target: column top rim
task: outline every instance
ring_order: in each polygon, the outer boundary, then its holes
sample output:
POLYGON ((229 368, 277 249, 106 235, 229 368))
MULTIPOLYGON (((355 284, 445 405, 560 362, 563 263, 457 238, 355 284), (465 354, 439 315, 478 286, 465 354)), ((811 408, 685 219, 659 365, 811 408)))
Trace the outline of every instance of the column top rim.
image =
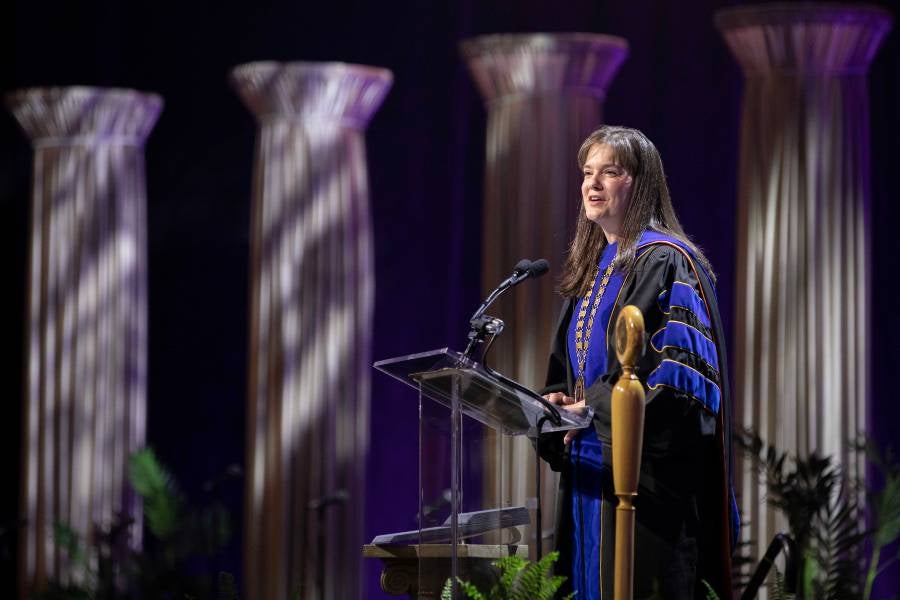
POLYGON ((328 118, 360 128, 364 127, 381 104, 393 83, 393 74, 389 69, 338 62, 295 62, 259 61, 236 66, 230 71, 229 79, 242 101, 258 120, 270 121, 274 119, 299 117, 323 119, 328 118))
POLYGON ((43 146, 80 146, 107 143, 131 145, 142 145, 150 133, 162 111, 164 101, 161 95, 151 92, 143 92, 131 89, 84 86, 57 86, 24 88, 7 93, 4 99, 11 112, 33 144, 43 146))
POLYGON ((483 98, 490 103, 502 98, 517 97, 532 97, 537 94, 578 92, 590 94, 602 100, 620 66, 629 55, 629 44, 625 38, 603 34, 583 33, 562 33, 492 34, 459 41, 460 52, 483 98))
POLYGON ((629 47, 627 39, 615 35, 583 32, 542 33, 504 33, 483 35, 464 39, 459 42, 460 51, 466 58, 471 58, 500 49, 515 49, 523 47, 530 47, 534 49, 550 48, 562 45, 581 45, 594 48, 618 49, 628 53, 629 47))
POLYGON ((11 106, 29 97, 39 96, 43 97, 60 96, 64 94, 77 96, 86 95, 94 95, 101 93, 107 98, 128 101, 138 100, 152 104, 157 108, 161 108, 164 103, 163 97, 157 93, 128 88, 83 85, 63 86, 37 86, 14 89, 4 94, 5 104, 11 106))
POLYGON ((726 30, 767 25, 789 25, 797 23, 822 23, 867 25, 878 28, 889 28, 893 21, 892 13, 884 7, 872 4, 825 3, 811 2, 787 3, 778 2, 769 4, 743 5, 719 9, 714 14, 714 24, 720 30, 726 30))
POLYGON ((393 82, 393 74, 390 69, 376 66, 334 61, 317 62, 313 61, 283 61, 264 60, 239 64, 232 68, 231 73, 232 78, 242 76, 254 71, 267 70, 277 68, 300 75, 307 74, 312 74, 341 72, 380 79, 386 82, 393 82))

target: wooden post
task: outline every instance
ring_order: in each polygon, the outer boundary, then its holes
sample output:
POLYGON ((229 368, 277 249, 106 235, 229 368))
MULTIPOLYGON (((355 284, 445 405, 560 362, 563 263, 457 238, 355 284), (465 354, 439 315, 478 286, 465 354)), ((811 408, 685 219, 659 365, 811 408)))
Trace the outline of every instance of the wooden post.
POLYGON ((616 600, 631 600, 633 593, 633 574, 635 511, 633 500, 637 496, 644 423, 644 389, 635 372, 635 366, 644 349, 644 322, 642 314, 637 307, 630 305, 623 308, 617 320, 615 331, 616 353, 623 370, 614 388, 611 402, 612 422, 611 429, 614 487, 619 503, 616 509, 616 525, 614 595, 616 600))

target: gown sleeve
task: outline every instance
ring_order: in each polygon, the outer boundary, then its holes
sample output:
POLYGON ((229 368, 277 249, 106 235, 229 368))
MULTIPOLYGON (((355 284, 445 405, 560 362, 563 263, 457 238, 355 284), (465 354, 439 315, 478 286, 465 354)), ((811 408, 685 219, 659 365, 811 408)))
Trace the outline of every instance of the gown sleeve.
MULTIPOLYGON (((543 395, 555 392, 570 394, 569 375, 569 366, 566 348, 566 333, 572 312, 572 301, 568 299, 561 310, 556 329, 556 334, 551 343, 547 374, 544 387, 538 393, 543 395)), ((563 472, 567 467, 568 463, 566 447, 563 442, 565 434, 561 432, 544 433, 536 440, 531 441, 536 444, 539 455, 550 465, 551 469, 557 472, 563 472)))

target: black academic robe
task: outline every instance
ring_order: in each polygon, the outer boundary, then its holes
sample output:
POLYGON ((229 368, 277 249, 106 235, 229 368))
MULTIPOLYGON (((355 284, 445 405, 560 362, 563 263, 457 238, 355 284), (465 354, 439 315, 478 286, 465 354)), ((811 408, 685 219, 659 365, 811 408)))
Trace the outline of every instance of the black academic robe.
MULTIPOLYGON (((731 597, 730 558, 737 529, 737 519, 730 482, 730 398, 723 332, 713 289, 701 266, 681 243, 653 234, 654 241, 639 247, 639 258, 632 272, 626 275, 611 316, 612 328, 623 305, 636 305, 643 313, 648 344, 637 370, 646 390, 645 424, 639 489, 636 501, 635 598, 706 598, 706 589, 701 580, 708 582, 722 598, 731 597), (685 330, 707 345, 705 351, 678 340, 685 330), (702 385, 681 382, 675 370, 691 374, 702 373, 702 385), (682 297, 696 293, 692 307, 676 306, 688 301, 671 302, 673 286, 682 297), (672 331, 672 339, 666 341, 667 329, 672 331), (702 355, 714 352, 716 358, 702 355)), ((568 479, 570 465, 561 434, 545 434, 540 441, 540 454, 561 476, 557 507, 556 548, 560 553, 557 574, 571 575, 572 521, 568 479)), ((614 336, 608 336, 607 371, 586 390, 586 401, 594 410, 593 426, 603 445, 604 462, 611 470, 610 407, 611 391, 621 371, 614 347, 614 336)), ((560 391, 573 394, 574 379, 568 354, 567 331, 578 299, 568 299, 562 310, 551 350, 545 392, 560 391)), ((609 485, 604 494, 600 551, 602 598, 612 598, 614 542, 614 490, 609 485)))

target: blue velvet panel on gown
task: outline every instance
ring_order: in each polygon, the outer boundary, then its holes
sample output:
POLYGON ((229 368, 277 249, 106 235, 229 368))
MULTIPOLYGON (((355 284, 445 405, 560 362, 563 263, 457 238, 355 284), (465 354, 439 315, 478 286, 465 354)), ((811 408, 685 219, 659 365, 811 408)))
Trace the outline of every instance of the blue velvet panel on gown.
MULTIPOLYGON (((578 599, 600 598, 600 541, 602 490, 611 475, 603 465, 602 446, 592 426, 581 431, 572 443, 570 454, 571 463, 573 536, 572 545, 572 583, 578 599)), ((607 369, 607 332, 611 314, 624 279, 618 270, 612 274, 596 314, 589 344, 584 376, 586 388, 594 383, 607 369)), ((601 277, 598 277, 591 294, 585 319, 586 324, 602 278, 602 274, 615 257, 617 244, 610 244, 604 250, 600 262, 601 277)), ((568 329, 568 343, 572 371, 576 377, 580 374, 575 346, 575 331, 581 301, 580 299, 568 329)))

